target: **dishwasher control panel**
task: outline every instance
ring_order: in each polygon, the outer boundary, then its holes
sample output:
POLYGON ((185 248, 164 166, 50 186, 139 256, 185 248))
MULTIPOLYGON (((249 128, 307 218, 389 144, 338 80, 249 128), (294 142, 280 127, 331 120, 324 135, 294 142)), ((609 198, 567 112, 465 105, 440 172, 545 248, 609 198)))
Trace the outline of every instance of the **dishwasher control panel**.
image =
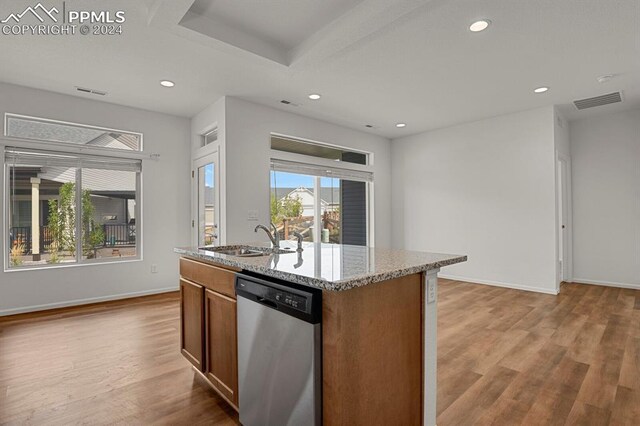
POLYGON ((307 299, 306 297, 274 289, 271 289, 268 295, 269 298, 276 302, 283 303, 294 308, 302 311, 306 311, 307 303, 307 299))
POLYGON ((312 322, 319 320, 321 309, 321 290, 309 289, 287 283, 270 281, 260 278, 238 274, 236 280, 236 291, 238 295, 249 299, 270 308, 284 312, 304 320, 312 322))

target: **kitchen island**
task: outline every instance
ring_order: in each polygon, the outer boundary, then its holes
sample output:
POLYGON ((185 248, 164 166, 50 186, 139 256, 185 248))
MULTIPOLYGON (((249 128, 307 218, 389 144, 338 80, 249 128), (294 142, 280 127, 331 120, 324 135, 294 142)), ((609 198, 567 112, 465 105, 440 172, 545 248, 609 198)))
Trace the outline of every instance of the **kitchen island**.
POLYGON ((435 425, 436 411, 436 376, 437 274, 440 268, 466 261, 466 256, 451 255, 333 244, 303 243, 303 251, 297 251, 293 242, 284 241, 276 253, 266 244, 251 244, 256 250, 265 252, 252 257, 241 257, 213 251, 219 249, 176 248, 175 252, 181 255, 182 327, 182 353, 234 408, 238 409, 236 310, 233 282, 237 271, 322 290, 322 424, 372 424, 435 425))

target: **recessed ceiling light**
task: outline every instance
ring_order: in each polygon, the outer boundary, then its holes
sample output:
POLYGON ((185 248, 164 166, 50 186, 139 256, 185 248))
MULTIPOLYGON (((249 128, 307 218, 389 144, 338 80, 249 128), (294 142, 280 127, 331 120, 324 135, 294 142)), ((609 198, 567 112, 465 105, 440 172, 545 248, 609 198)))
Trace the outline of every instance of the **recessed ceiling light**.
POLYGON ((161 80, 160 83, 163 87, 168 87, 168 88, 176 86, 174 85, 176 84, 172 81, 168 80, 161 80))
POLYGON ((547 92, 550 89, 547 87, 542 86, 544 87, 539 87, 535 89, 534 88, 534 93, 540 94, 543 93, 547 92))
POLYGON ((479 32, 483 31, 488 28, 492 21, 485 19, 483 20, 479 20, 475 22, 474 22, 469 26, 469 30, 473 32, 479 32))
POLYGON ((406 123, 397 123, 396 126, 398 128, 402 128, 406 127, 406 123))
POLYGON ((312 100, 318 100, 322 97, 320 96, 322 95, 315 93, 307 95, 309 96, 307 97, 312 100))

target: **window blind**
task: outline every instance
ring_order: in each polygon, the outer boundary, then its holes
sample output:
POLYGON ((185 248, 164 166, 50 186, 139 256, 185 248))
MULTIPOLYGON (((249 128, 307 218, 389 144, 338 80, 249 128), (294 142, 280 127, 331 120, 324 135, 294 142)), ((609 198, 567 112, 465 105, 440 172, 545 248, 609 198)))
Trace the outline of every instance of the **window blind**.
POLYGON ((5 148, 5 161, 7 164, 39 167, 58 167, 113 170, 119 171, 140 172, 142 168, 141 164, 141 160, 76 154, 63 154, 44 151, 40 151, 11 148, 5 148))
POLYGON ((373 182, 373 173, 371 172, 362 171, 331 167, 308 164, 276 159, 271 159, 271 166, 272 170, 276 171, 301 174, 313 176, 329 177, 354 181, 369 182, 373 182))

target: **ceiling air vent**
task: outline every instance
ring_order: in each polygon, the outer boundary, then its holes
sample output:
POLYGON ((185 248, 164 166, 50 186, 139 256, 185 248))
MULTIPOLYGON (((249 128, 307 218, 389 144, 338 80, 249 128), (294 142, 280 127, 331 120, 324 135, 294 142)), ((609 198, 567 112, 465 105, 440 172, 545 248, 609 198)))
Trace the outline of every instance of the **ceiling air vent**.
POLYGON ((103 96, 107 95, 107 92, 98 90, 85 88, 76 86, 76 90, 80 92, 91 94, 93 94, 103 96))
POLYGON ((620 91, 611 93, 595 97, 578 100, 574 101, 574 104, 578 110, 581 110, 610 104, 622 102, 622 95, 620 91))

